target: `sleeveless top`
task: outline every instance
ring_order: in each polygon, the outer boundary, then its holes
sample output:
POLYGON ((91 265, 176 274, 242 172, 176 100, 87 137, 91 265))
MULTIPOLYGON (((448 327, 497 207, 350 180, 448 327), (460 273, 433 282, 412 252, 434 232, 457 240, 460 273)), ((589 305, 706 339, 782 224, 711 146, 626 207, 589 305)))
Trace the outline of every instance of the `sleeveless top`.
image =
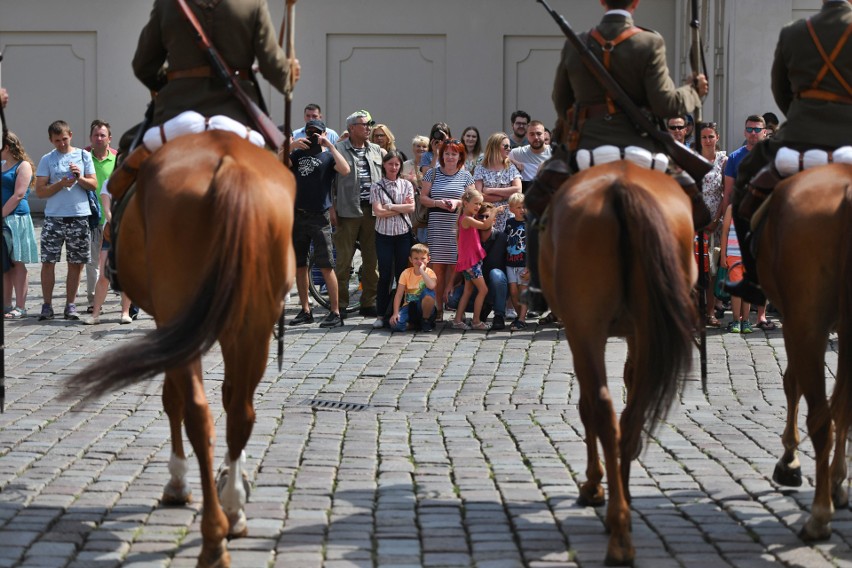
POLYGON ((464 216, 460 215, 458 219, 458 258, 456 266, 456 271, 461 272, 469 269, 482 260, 485 256, 485 252, 481 244, 478 231, 474 226, 464 228, 461 223, 464 216))
MULTIPOLYGON (((17 171, 21 163, 20 161, 8 170, 0 175, 0 186, 2 186, 2 202, 4 205, 13 196, 17 175, 17 171)), ((30 210, 27 197, 29 196, 30 190, 28 189, 24 197, 13 212, 16 215, 26 215, 30 214, 30 210)))

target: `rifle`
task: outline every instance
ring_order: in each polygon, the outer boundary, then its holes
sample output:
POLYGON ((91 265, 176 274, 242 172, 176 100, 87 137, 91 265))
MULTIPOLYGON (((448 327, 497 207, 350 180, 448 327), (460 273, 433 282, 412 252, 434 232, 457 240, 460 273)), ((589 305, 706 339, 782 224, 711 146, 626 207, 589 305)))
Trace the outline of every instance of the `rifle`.
POLYGON ((678 142, 667 132, 661 130, 641 111, 598 59, 580 39, 563 16, 554 11, 545 0, 538 0, 558 24, 567 38, 579 53, 583 64, 608 94, 640 131, 645 133, 656 142, 660 144, 675 163, 696 180, 700 180, 712 169, 713 164, 684 145, 678 142))
POLYGON ((187 19, 196 31, 196 40, 201 50, 206 53, 210 61, 211 67, 214 71, 224 82, 229 93, 236 97, 246 110, 255 127, 263 136, 269 146, 277 151, 284 144, 284 136, 267 114, 262 111, 259 107, 246 93, 237 81, 229 67, 217 50, 210 42, 197 19, 184 0, 176 0, 187 19))

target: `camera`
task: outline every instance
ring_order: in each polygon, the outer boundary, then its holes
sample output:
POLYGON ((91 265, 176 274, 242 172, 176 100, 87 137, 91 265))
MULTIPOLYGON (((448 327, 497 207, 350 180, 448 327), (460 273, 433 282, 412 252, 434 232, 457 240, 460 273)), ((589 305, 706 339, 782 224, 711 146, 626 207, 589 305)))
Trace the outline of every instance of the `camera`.
POLYGON ((316 146, 320 145, 320 137, 318 133, 311 133, 308 137, 309 140, 311 145, 316 146))

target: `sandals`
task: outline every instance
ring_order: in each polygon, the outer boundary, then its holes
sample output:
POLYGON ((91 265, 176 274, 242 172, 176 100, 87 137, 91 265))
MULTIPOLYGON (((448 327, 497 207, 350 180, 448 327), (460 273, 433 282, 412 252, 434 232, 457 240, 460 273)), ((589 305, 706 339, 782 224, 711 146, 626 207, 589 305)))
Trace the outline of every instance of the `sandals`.
POLYGON ((717 318, 712 315, 708 315, 705 319, 705 327, 720 328, 722 324, 717 318))
POLYGON ((12 320, 13 319, 21 319, 27 317, 27 310, 24 308, 16 307, 5 312, 4 317, 6 319, 12 320))
POLYGON ((475 330, 486 331, 491 329, 491 324, 484 322, 480 321, 480 322, 472 324, 469 328, 475 330))
POLYGON ((512 323, 510 327, 511 332, 512 331, 518 331, 527 329, 527 325, 526 322, 515 319, 512 323))
POLYGON ((452 327, 453 329, 464 330, 469 330, 472 328, 464 321, 452 321, 452 327))
POLYGON ((759 322, 755 324, 755 327, 768 331, 776 329, 777 325, 773 322, 768 320, 763 321, 759 321, 759 322))

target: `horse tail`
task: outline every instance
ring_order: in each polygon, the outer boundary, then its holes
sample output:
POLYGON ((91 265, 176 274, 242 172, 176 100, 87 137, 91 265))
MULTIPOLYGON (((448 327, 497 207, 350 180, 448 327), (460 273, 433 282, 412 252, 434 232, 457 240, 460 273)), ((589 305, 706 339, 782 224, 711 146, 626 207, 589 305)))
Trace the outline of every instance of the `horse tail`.
POLYGON ((210 249, 212 258, 195 297, 180 314, 138 340, 109 352, 69 379, 63 398, 82 396, 84 402, 146 380, 168 369, 186 365, 209 350, 218 338, 242 323, 252 301, 269 301, 275 317, 282 295, 273 284, 271 259, 265 252, 278 244, 265 219, 269 205, 254 198, 258 193, 256 175, 227 155, 220 161, 204 199, 212 199, 215 204, 210 222, 213 229, 210 249))
MULTIPOLYGON (((628 311, 633 317, 634 352, 633 394, 636 411, 644 413, 644 424, 649 425, 651 431, 666 415, 676 394, 680 377, 690 369, 692 361, 693 331, 697 318, 696 308, 691 296, 690 278, 683 274, 683 261, 681 256, 684 244, 677 241, 676 234, 655 197, 641 185, 626 183, 621 179, 611 186, 614 210, 618 220, 621 269, 628 311)), ((637 427, 635 435, 640 433, 637 427)))
MULTIPOLYGON (((831 407, 832 415, 836 418, 840 418, 840 423, 835 425, 839 428, 849 428, 852 417, 852 241, 847 238, 842 238, 841 263, 839 278, 839 315, 837 331, 838 335, 838 364, 835 387, 831 400, 831 407)), ((839 227, 848 227, 852 222, 852 180, 847 180, 845 188, 845 197, 842 204, 839 223, 839 227)))

